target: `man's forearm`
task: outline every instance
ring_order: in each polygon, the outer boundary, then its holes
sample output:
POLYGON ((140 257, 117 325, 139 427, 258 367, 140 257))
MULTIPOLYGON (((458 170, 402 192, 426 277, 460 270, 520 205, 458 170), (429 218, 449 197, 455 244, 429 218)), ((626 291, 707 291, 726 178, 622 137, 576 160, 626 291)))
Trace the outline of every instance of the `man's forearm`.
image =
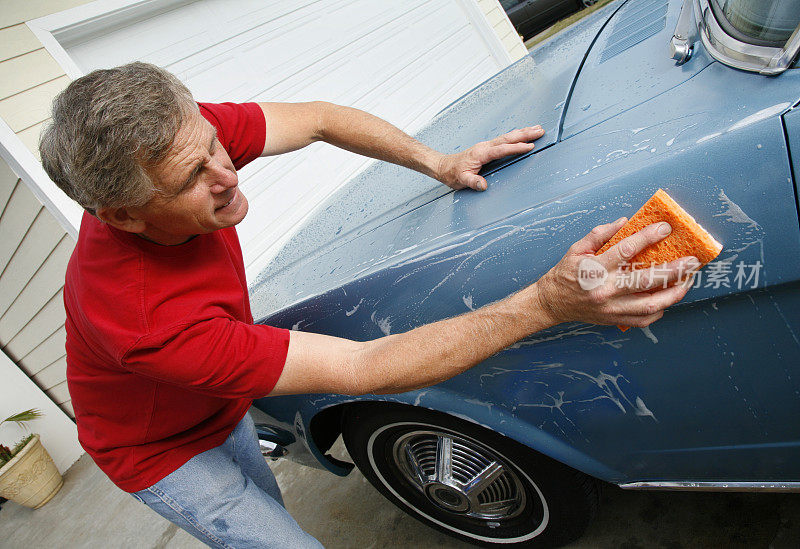
POLYGON ((614 222, 598 226, 572 245, 562 259, 534 284, 503 300, 466 314, 420 327, 405 333, 366 342, 359 342, 320 334, 292 332, 284 369, 271 395, 307 393, 337 393, 354 394, 402 392, 438 383, 465 371, 526 336, 563 322, 573 321, 645 327, 662 317, 664 310, 684 297, 690 287, 683 278, 699 266, 697 259, 685 257, 667 264, 669 275, 666 282, 675 284, 664 289, 660 278, 640 277, 632 284, 620 284, 621 277, 626 276, 628 261, 647 247, 665 239, 664 223, 655 223, 627 237, 601 254, 596 254, 626 222, 626 217, 614 222), (589 258, 610 273, 601 285, 589 290, 582 288, 577 277, 583 262, 589 258))
POLYGON ((466 314, 420 327, 408 332, 364 343, 352 361, 353 381, 353 393, 397 393, 432 385, 450 378, 472 367, 526 336, 556 324, 539 301, 537 285, 533 285, 503 300, 466 314))
POLYGON ((408 332, 365 342, 360 342, 314 333, 292 332, 285 366, 278 382, 270 394, 274 396, 303 393, 322 393, 357 394, 402 392, 435 384, 459 374, 528 335, 557 324, 540 297, 539 287, 534 284, 509 297, 469 313, 416 328, 408 332))
POLYGON ((261 156, 275 155, 297 150, 317 141, 324 141, 338 147, 362 155, 394 163, 423 173, 454 189, 469 188, 480 191, 488 189, 488 182, 478 174, 484 164, 506 156, 530 152, 534 147, 533 141, 543 135, 544 131, 538 126, 517 129, 488 141, 480 142, 457 153, 443 154, 424 145, 386 121, 357 109, 319 101, 302 103, 259 103, 265 115, 268 136, 261 156))
POLYGON ((321 111, 319 133, 321 140, 352 152, 401 165, 420 172, 436 179, 439 179, 439 165, 444 155, 424 145, 386 121, 360 110, 328 103, 321 102, 318 107, 321 111))

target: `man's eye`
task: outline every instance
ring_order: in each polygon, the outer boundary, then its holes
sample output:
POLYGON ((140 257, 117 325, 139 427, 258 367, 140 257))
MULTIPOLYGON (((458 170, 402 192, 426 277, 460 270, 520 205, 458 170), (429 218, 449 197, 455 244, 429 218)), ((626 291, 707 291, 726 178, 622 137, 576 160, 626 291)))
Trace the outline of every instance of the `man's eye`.
POLYGON ((193 189, 195 186, 198 178, 198 174, 195 174, 190 181, 185 184, 185 186, 178 191, 178 195, 186 193, 193 189))

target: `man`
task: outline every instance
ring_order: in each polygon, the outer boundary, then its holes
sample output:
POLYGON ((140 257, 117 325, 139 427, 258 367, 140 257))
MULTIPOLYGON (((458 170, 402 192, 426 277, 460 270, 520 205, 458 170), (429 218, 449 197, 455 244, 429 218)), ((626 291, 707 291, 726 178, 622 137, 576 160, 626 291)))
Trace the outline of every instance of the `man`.
MULTIPOLYGON (((50 177, 86 210, 65 283, 68 380, 82 445, 114 483, 202 541, 214 547, 314 547, 320 544, 300 529, 282 505, 280 491, 260 452, 247 410, 253 397, 326 392, 349 394, 401 392, 437 383, 464 371, 523 337, 566 320, 647 327, 687 293, 686 284, 657 289, 662 282, 639 279, 634 287, 614 287, 621 266, 643 248, 665 237, 670 226, 656 224, 626 239, 597 258, 611 273, 605 284, 588 292, 580 288, 576 279, 579 260, 592 256, 624 224, 624 218, 598 227, 571 247, 563 259, 539 281, 506 299, 470 313, 369 342, 361 342, 252 324, 240 246, 234 228, 248 213, 248 202, 238 188, 237 170, 257 157, 293 151, 319 140, 356 152, 416 169, 456 189, 486 190, 486 181, 477 174, 484 163, 507 155, 530 151, 543 132, 539 127, 520 129, 449 156, 427 148, 388 123, 360 111, 326 103, 198 104, 177 78, 151 65, 135 63, 114 69, 96 71, 73 82, 54 102, 53 120, 40 141, 41 158, 50 177)), ((686 258, 669 265, 671 283, 697 263, 686 258)))

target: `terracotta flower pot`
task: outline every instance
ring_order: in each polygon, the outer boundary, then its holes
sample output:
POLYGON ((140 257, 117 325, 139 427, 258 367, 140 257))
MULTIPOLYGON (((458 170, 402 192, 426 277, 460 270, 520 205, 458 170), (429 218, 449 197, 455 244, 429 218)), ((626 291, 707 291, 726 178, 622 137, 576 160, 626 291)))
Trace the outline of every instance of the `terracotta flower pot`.
POLYGON ((0 469, 0 496, 24 506, 36 509, 44 505, 59 491, 63 484, 63 480, 51 457, 42 445, 38 433, 25 446, 25 447, 0 469))

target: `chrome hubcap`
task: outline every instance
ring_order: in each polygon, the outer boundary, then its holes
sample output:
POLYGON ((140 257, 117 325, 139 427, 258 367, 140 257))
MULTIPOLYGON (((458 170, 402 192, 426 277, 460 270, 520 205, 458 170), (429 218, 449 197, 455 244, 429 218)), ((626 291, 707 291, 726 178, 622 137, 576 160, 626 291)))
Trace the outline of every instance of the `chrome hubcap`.
POLYGON ((451 433, 429 430, 408 432, 396 441, 393 448, 393 458, 405 480, 422 493, 432 502, 446 511, 483 520, 498 520, 509 519, 519 514, 525 506, 525 490, 516 473, 489 449, 476 442, 451 433))

